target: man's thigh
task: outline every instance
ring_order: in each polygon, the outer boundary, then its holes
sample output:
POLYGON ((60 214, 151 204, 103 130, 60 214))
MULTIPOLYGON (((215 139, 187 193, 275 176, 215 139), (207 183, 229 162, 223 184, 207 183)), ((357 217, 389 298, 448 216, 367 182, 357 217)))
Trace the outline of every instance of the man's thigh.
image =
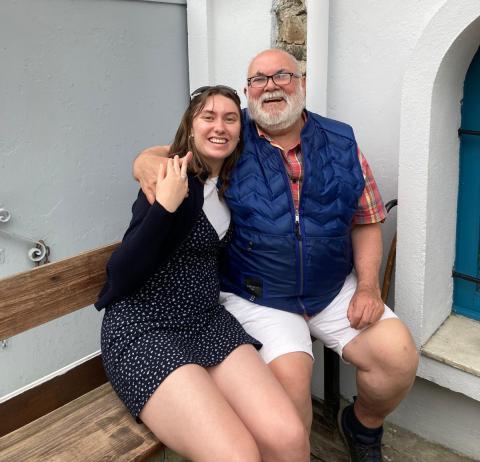
MULTIPOLYGON (((342 359, 343 348, 358 335, 363 331, 351 327, 347 316, 348 306, 356 288, 357 280, 353 271, 346 279, 342 289, 332 302, 322 311, 308 321, 308 325, 313 336, 319 339, 329 348, 337 352, 342 359)), ((385 310, 380 320, 388 319, 397 317, 389 307, 385 305, 385 310)))
POLYGON ((267 364, 285 354, 295 352, 305 352, 313 358, 311 337, 308 326, 303 316, 297 314, 284 311, 255 304, 236 295, 231 293, 221 292, 220 297, 220 303, 237 318, 247 332, 263 344, 260 354, 267 364))

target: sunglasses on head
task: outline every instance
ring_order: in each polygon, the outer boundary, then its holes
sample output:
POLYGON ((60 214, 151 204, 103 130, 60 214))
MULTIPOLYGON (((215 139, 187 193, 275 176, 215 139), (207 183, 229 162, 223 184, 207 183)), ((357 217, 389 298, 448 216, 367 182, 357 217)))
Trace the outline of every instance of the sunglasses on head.
POLYGON ((240 103, 240 98, 239 98, 236 90, 228 86, 222 85, 217 85, 213 86, 203 86, 198 88, 191 93, 190 98, 191 100, 196 97, 209 90, 214 89, 222 90, 230 94, 235 99, 240 103))

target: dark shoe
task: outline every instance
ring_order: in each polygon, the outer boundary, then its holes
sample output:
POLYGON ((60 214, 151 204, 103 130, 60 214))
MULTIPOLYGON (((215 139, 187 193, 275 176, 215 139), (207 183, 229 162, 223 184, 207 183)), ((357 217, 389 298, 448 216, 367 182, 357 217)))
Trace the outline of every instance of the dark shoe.
POLYGON ((340 434, 348 450, 351 462, 381 462, 383 461, 381 449, 381 437, 370 441, 365 440, 359 441, 348 428, 345 422, 345 410, 350 407, 353 407, 353 403, 344 409, 339 411, 337 419, 337 422, 340 434))

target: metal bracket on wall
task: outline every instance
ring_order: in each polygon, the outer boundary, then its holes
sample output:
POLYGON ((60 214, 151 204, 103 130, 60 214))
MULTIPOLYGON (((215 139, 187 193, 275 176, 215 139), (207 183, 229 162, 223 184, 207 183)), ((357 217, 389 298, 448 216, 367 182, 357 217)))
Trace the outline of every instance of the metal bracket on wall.
MULTIPOLYGON (((39 266, 42 264, 49 263, 50 247, 42 240, 37 240, 21 235, 17 233, 10 232, 0 229, 0 234, 2 234, 15 239, 34 244, 34 247, 30 248, 27 253, 28 257, 31 261, 35 263, 35 266, 39 266)), ((3 208, 0 208, 0 223, 8 223, 11 218, 11 213, 7 210, 3 208)))
POLYGON ((0 208, 0 222, 5 223, 9 221, 11 217, 11 215, 9 211, 3 208, 0 208))

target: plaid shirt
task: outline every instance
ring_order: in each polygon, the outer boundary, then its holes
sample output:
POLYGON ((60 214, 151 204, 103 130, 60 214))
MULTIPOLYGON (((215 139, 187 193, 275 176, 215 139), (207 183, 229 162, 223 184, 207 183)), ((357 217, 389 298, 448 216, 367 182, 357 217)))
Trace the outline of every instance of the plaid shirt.
MULTIPOLYGON (((358 155, 365 181, 365 188, 359 200, 358 207, 353 219, 353 224, 371 224, 383 221, 386 217, 386 211, 371 169, 359 148, 358 155)), ((290 185, 295 208, 298 209, 299 205, 303 175, 303 170, 302 155, 300 141, 293 147, 286 151, 267 135, 257 126, 258 134, 269 141, 271 145, 280 149, 286 170, 290 180, 290 185)))

